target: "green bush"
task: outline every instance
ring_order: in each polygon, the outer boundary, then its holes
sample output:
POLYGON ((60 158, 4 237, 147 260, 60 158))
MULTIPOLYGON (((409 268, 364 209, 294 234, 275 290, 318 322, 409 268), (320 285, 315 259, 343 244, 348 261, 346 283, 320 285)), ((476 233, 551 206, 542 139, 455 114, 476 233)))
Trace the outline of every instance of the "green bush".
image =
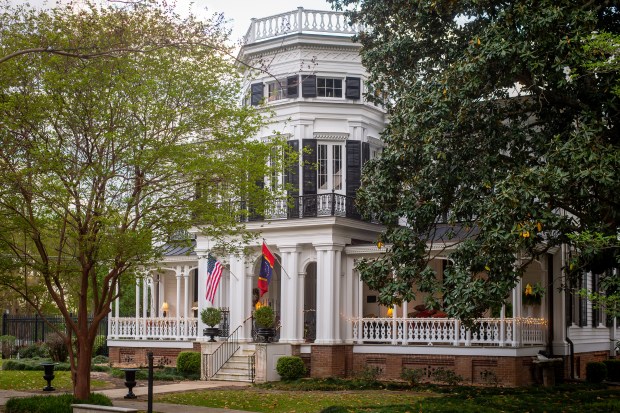
POLYGON ((92 352, 93 356, 102 356, 106 354, 107 354, 107 337, 103 335, 98 335, 95 339, 93 345, 93 350, 92 352))
POLYGON ((20 348, 18 352, 20 358, 24 358, 28 359, 33 358, 45 358, 49 356, 49 353, 47 347, 40 343, 35 343, 28 346, 20 348))
POLYGON ((603 361, 607 369, 607 380, 614 382, 620 382, 620 359, 609 359, 611 360, 607 360, 603 361))
POLYGON ((602 362, 589 362, 586 366, 586 381, 593 383, 600 383, 607 378, 607 369, 606 365, 602 362))
POLYGON ((191 352, 180 352, 177 358, 177 372, 184 374, 200 374, 200 366, 201 356, 199 352, 191 352))
POLYGON ((463 378, 455 373, 454 371, 442 368, 437 368, 432 372, 432 377, 435 381, 452 386, 456 385, 463 381, 463 378))
POLYGON ((102 355, 98 355, 92 358, 92 364, 105 364, 109 363, 109 357, 102 355))
POLYGON ((15 354, 16 350, 15 342, 16 340, 15 336, 5 335, 0 335, 0 349, 2 358, 8 358, 15 354))
POLYGON ((109 398, 103 395, 92 393, 87 401, 82 401, 75 399, 72 395, 68 394, 57 396, 36 396, 21 398, 12 398, 7 401, 5 408, 5 413, 72 413, 71 405, 79 403, 94 404, 104 406, 113 406, 109 398))
POLYGON ((253 315, 255 322, 257 328, 263 328, 267 329, 275 327, 275 315, 273 309, 269 306, 262 306, 255 310, 253 315))
MULTIPOLYGON (((49 362, 49 359, 29 359, 19 360, 13 359, 11 360, 7 360, 3 362, 2 367, 3 370, 15 370, 38 371, 43 371, 44 369, 41 363, 46 361, 49 362)), ((55 371, 70 371, 70 367, 69 363, 55 363, 55 371)))
POLYGON ((68 351, 64 341, 62 337, 59 333, 54 332, 54 333, 49 334, 46 340, 46 345, 49 353, 49 357, 56 362, 65 362, 68 357, 68 351))
POLYGON ((357 374, 357 379, 362 382, 368 384, 376 383, 378 380, 378 378, 382 372, 382 368, 375 366, 367 366, 357 374))
POLYGON ((209 307, 202 310, 201 315, 201 319, 203 323, 212 328, 216 325, 220 323, 222 314, 220 308, 209 307))
POLYGON ((425 373, 423 369, 414 369, 404 368, 401 374, 401 378, 406 381, 412 386, 414 386, 420 383, 421 379, 424 377, 425 373))
POLYGON ((282 380, 294 380, 298 379, 302 377, 306 374, 306 369, 302 359, 296 356, 287 356, 283 357, 280 357, 277 362, 276 369, 282 380))

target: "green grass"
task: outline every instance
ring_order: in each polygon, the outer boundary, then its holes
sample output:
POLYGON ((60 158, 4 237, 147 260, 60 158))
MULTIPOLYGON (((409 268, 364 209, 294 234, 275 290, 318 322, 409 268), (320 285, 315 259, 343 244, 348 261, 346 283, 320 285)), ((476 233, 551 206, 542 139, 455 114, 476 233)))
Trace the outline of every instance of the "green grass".
MULTIPOLYGON (((26 391, 31 390, 35 391, 42 390, 47 384, 43 377, 43 372, 39 371, 2 371, 0 374, 0 390, 19 390, 26 391)), ((60 391, 68 391, 72 390, 72 385, 70 372, 65 371, 54 372, 55 377, 51 385, 60 391)), ((100 380, 91 380, 91 389, 110 387, 107 382, 100 380)))
MULTIPOLYGON (((528 388, 513 389, 495 388, 430 386, 416 388, 412 391, 364 390, 300 391, 300 383, 293 383, 289 385, 292 390, 284 390, 288 384, 281 384, 250 388, 243 390, 210 390, 157 396, 155 401, 170 403, 276 413, 312 413, 324 411, 328 413, 412 413, 416 412, 442 413, 455 412, 464 413, 535 412, 546 413, 606 413, 620 410, 620 389, 609 389, 599 386, 577 385, 560 386, 554 389, 528 388)), ((306 388, 313 387, 311 382, 305 384, 306 388)), ((321 381, 316 385, 325 386, 321 381)))

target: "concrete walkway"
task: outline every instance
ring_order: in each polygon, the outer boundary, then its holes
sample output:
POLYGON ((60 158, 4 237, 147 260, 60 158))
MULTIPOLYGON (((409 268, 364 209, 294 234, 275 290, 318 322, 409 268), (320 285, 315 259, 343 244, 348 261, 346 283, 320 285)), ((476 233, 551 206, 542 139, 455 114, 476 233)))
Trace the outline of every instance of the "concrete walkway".
MULTIPOLYGON (((249 386, 249 383, 241 382, 196 381, 188 381, 154 386, 153 391, 154 395, 160 394, 192 391, 226 387, 226 388, 237 387, 241 388, 249 386)), ((108 396, 112 401, 114 406, 133 408, 146 411, 147 407, 147 401, 148 389, 146 385, 141 385, 132 390, 139 398, 132 400, 123 399, 127 392, 127 388, 103 390, 95 390, 95 392, 108 396)), ((159 413, 248 413, 247 411, 243 411, 219 408, 202 407, 161 403, 153 403, 153 411, 159 413)), ((9 398, 18 397, 26 397, 38 395, 54 395, 63 394, 60 392, 45 393, 43 392, 28 392, 8 390, 0 390, 0 405, 4 406, 9 398)))

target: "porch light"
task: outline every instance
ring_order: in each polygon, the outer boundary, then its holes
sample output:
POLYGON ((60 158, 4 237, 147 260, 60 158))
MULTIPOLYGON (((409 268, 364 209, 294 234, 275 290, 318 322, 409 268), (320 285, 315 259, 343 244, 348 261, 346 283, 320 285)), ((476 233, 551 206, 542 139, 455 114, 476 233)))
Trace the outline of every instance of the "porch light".
POLYGON ((169 311, 169 306, 167 302, 165 301, 164 301, 161 308, 163 312, 163 317, 166 317, 167 315, 168 309, 169 311))
POLYGON ((255 305, 255 308, 256 310, 262 307, 262 305, 260 301, 257 301, 255 305))
POLYGON ((387 317, 392 317, 393 315, 393 309, 392 307, 388 307, 387 312, 387 317))

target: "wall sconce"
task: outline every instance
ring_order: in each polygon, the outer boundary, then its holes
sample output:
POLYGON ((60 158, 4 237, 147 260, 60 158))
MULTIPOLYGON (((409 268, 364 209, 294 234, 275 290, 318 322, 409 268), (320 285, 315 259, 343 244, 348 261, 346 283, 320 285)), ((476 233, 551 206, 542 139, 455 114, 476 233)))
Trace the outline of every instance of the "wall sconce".
POLYGON ((388 307, 387 312, 387 317, 392 317, 393 315, 393 307, 388 307))
POLYGON ((256 310, 263 306, 260 301, 257 301, 255 305, 255 308, 256 310))
POLYGON ((167 302, 165 301, 164 301, 161 308, 163 312, 163 317, 167 317, 168 309, 169 311, 169 306, 167 302))

